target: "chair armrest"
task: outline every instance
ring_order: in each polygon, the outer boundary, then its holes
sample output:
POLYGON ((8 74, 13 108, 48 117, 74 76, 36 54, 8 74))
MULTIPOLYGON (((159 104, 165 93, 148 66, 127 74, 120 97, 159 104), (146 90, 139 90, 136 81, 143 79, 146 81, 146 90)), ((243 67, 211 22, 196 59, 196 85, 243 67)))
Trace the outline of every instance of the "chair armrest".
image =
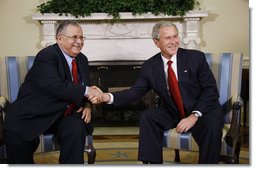
POLYGON ((4 145, 4 137, 3 124, 3 111, 1 110, 3 110, 1 106, 0 107, 0 146, 4 145))
POLYGON ((231 98, 232 112, 232 118, 230 128, 226 135, 225 140, 227 144, 228 145, 232 147, 236 145, 239 139, 240 133, 240 128, 241 112, 243 103, 242 98, 238 95, 236 95, 231 98))
POLYGON ((8 103, 8 101, 5 97, 1 96, 0 99, 0 146, 4 144, 4 136, 3 125, 4 113, 3 111, 6 107, 8 103))
POLYGON ((2 110, 7 106, 8 102, 7 98, 2 96, 0 96, 0 107, 2 110))
POLYGON ((161 104, 161 98, 157 95, 155 95, 153 99, 153 104, 152 105, 156 107, 159 107, 161 104))
POLYGON ((93 136, 91 135, 87 135, 86 137, 86 141, 85 152, 87 152, 88 160, 88 164, 93 164, 95 163, 96 155, 96 150, 93 145, 93 136))

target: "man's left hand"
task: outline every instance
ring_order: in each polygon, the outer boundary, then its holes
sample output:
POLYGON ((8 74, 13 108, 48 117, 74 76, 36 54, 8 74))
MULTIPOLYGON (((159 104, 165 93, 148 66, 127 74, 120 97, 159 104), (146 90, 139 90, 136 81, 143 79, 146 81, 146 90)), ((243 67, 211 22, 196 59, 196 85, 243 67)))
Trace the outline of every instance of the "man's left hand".
POLYGON ((77 111, 77 113, 81 113, 82 111, 82 117, 81 117, 84 121, 85 123, 89 123, 91 119, 91 114, 92 110, 91 112, 91 106, 83 106, 85 107, 80 107, 77 111))
POLYGON ((199 118, 192 114, 187 117, 181 120, 178 124, 176 128, 176 131, 179 133, 181 133, 189 131, 195 124, 198 119, 199 118))

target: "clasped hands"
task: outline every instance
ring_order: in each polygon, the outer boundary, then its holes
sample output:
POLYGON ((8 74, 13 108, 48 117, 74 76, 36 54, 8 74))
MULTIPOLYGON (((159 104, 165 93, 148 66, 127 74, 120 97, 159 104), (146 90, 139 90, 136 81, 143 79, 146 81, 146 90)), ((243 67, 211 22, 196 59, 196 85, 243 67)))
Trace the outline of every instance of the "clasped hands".
POLYGON ((88 91, 87 95, 86 95, 90 102, 91 100, 91 103, 96 104, 98 104, 104 102, 108 102, 110 99, 110 95, 107 93, 103 93, 98 87, 94 86, 90 87, 88 87, 88 91))

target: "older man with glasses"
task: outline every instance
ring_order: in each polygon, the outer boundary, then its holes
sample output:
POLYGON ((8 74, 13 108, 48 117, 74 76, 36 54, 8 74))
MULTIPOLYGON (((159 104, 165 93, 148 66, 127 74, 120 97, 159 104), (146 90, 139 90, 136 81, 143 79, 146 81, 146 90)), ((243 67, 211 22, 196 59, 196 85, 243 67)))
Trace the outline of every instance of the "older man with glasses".
POLYGON ((98 94, 95 90, 90 88, 90 81, 88 67, 88 59, 81 51, 83 47, 85 38, 83 34, 81 26, 75 21, 64 21, 59 26, 56 33, 56 44, 43 49, 37 54, 33 65, 26 76, 23 84, 21 85, 17 99, 10 105, 6 114, 4 126, 5 132, 5 140, 7 153, 8 163, 13 164, 29 164, 34 163, 33 154, 36 150, 39 144, 39 135, 48 132, 53 133, 60 146, 60 152, 59 163, 74 164, 80 164, 84 163, 84 151, 87 129, 91 129, 90 123, 91 117, 91 106, 86 96, 90 94, 98 94))

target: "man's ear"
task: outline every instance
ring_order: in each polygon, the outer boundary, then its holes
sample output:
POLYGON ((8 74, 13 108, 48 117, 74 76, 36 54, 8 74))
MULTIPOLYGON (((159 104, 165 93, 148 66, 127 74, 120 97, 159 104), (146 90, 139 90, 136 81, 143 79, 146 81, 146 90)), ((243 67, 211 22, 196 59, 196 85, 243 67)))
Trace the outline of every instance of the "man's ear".
POLYGON ((61 35, 57 35, 56 38, 57 41, 61 41, 62 37, 61 35))
POLYGON ((159 48, 159 40, 157 39, 153 39, 154 44, 159 48))

